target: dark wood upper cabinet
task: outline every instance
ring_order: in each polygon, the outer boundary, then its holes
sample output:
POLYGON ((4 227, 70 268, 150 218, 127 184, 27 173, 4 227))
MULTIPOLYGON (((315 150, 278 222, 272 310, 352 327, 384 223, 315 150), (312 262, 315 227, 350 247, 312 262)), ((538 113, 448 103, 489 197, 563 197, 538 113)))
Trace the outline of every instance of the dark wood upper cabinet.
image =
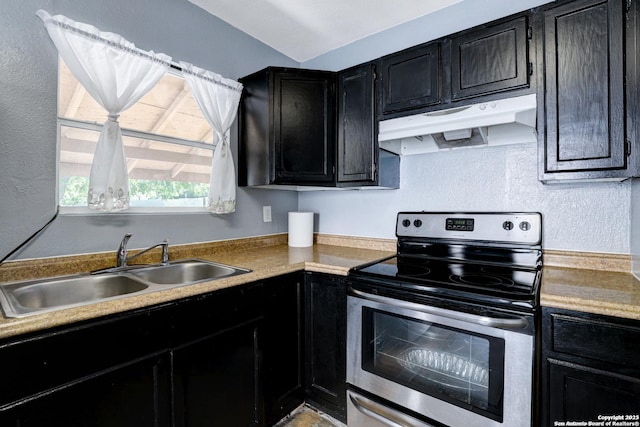
POLYGON ((377 134, 375 117, 374 92, 374 64, 365 64, 341 72, 338 76, 338 179, 338 183, 354 183, 369 184, 375 182, 375 178, 377 158, 377 134))
MULTIPOLYGON (((544 40, 542 44, 544 63, 543 83, 539 92, 540 120, 539 130, 540 180, 628 178, 634 172, 628 169, 627 140, 625 125, 625 37, 632 37, 637 30, 632 28, 625 32, 627 2, 622 0, 581 0, 562 4, 544 11, 544 40)), ((635 56, 628 56, 626 60, 632 62, 635 56)), ((630 99, 638 95, 632 93, 630 99)))
POLYGON ((375 96, 376 80, 374 63, 366 63, 337 73, 321 71, 270 67, 241 79, 244 89, 239 111, 239 156, 238 181, 240 186, 282 185, 316 187, 354 187, 377 186, 391 188, 399 188, 399 157, 391 154, 381 156, 378 149, 375 96))
POLYGON ((332 73, 301 70, 296 72, 274 73, 274 118, 273 125, 276 152, 275 163, 275 182, 280 183, 330 183, 334 181, 335 134, 334 129, 335 89, 332 73))
POLYGON ((451 43, 451 73, 452 99, 456 100, 525 87, 529 87, 530 65, 528 51, 528 39, 529 29, 527 17, 523 16, 495 25, 484 27, 453 37, 451 43))
POLYGON ((239 113, 239 132, 240 136, 239 153, 239 185, 244 186, 276 184, 311 185, 332 185, 335 181, 335 90, 334 73, 330 72, 270 67, 242 79, 244 90, 239 113))
POLYGON ((440 58, 441 43, 435 42, 416 47, 383 57, 380 61, 381 97, 381 114, 384 114, 438 104, 442 101, 442 68, 440 58))

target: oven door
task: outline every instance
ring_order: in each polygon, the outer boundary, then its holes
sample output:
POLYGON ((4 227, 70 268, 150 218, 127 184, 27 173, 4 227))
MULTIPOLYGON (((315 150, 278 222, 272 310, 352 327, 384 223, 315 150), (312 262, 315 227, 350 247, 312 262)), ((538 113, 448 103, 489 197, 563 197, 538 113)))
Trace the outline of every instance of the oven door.
POLYGON ((488 317, 369 294, 351 288, 348 300, 347 376, 348 383, 420 414, 428 418, 452 427, 461 426, 468 427, 503 426, 523 427, 531 425, 532 391, 534 340, 531 334, 521 332, 530 329, 531 316, 510 316, 488 317))

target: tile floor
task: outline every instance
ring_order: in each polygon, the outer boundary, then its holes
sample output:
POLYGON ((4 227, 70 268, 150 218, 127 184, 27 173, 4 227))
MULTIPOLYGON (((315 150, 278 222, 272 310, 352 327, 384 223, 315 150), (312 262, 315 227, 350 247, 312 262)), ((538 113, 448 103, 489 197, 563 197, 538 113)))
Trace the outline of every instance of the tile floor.
POLYGON ((303 405, 273 427, 346 427, 346 425, 335 419, 312 408, 307 405, 303 405))

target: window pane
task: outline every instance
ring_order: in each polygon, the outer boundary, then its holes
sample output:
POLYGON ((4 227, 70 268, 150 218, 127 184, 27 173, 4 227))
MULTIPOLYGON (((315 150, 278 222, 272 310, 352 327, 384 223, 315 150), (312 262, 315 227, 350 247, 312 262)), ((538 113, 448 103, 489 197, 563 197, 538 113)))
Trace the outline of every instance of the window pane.
MULTIPOLYGON (((120 126, 124 128, 189 140, 213 143, 213 134, 210 126, 202 114, 191 93, 185 80, 178 75, 167 73, 153 89, 134 105, 122 113, 119 118, 120 126)), ((59 117, 102 124, 107 118, 107 113, 88 93, 68 69, 60 57, 59 86, 59 98, 58 113, 59 117)))
MULTIPOLYGON (((213 131, 201 112, 183 77, 168 72, 153 89, 134 105, 120 114, 119 123, 125 134, 129 131, 145 132, 144 137, 123 136, 130 184, 130 207, 205 207, 208 193, 213 145, 213 131), (193 141, 206 143, 206 147, 196 147, 193 141), (168 137, 178 141, 174 143, 161 137, 168 137)), ((89 175, 100 128, 108 114, 87 92, 60 58, 58 116, 62 119, 60 127, 59 194, 60 206, 86 207, 89 175)))
MULTIPOLYGON (((188 207, 193 206, 205 206, 210 177, 212 150, 173 144, 150 139, 123 137, 130 181, 131 207, 168 206, 188 207)), ((88 182, 93 155, 99 135, 97 131, 65 126, 61 126, 59 175, 60 191, 60 198, 59 202, 61 206, 86 206, 88 182)))

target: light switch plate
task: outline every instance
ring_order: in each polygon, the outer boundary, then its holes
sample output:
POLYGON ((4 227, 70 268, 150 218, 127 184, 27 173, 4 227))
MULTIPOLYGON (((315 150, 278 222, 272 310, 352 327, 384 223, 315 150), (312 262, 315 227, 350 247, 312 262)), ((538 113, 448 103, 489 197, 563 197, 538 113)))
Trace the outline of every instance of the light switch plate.
POLYGON ((263 206, 263 222, 268 223, 266 222, 271 222, 272 220, 271 206, 263 206))

